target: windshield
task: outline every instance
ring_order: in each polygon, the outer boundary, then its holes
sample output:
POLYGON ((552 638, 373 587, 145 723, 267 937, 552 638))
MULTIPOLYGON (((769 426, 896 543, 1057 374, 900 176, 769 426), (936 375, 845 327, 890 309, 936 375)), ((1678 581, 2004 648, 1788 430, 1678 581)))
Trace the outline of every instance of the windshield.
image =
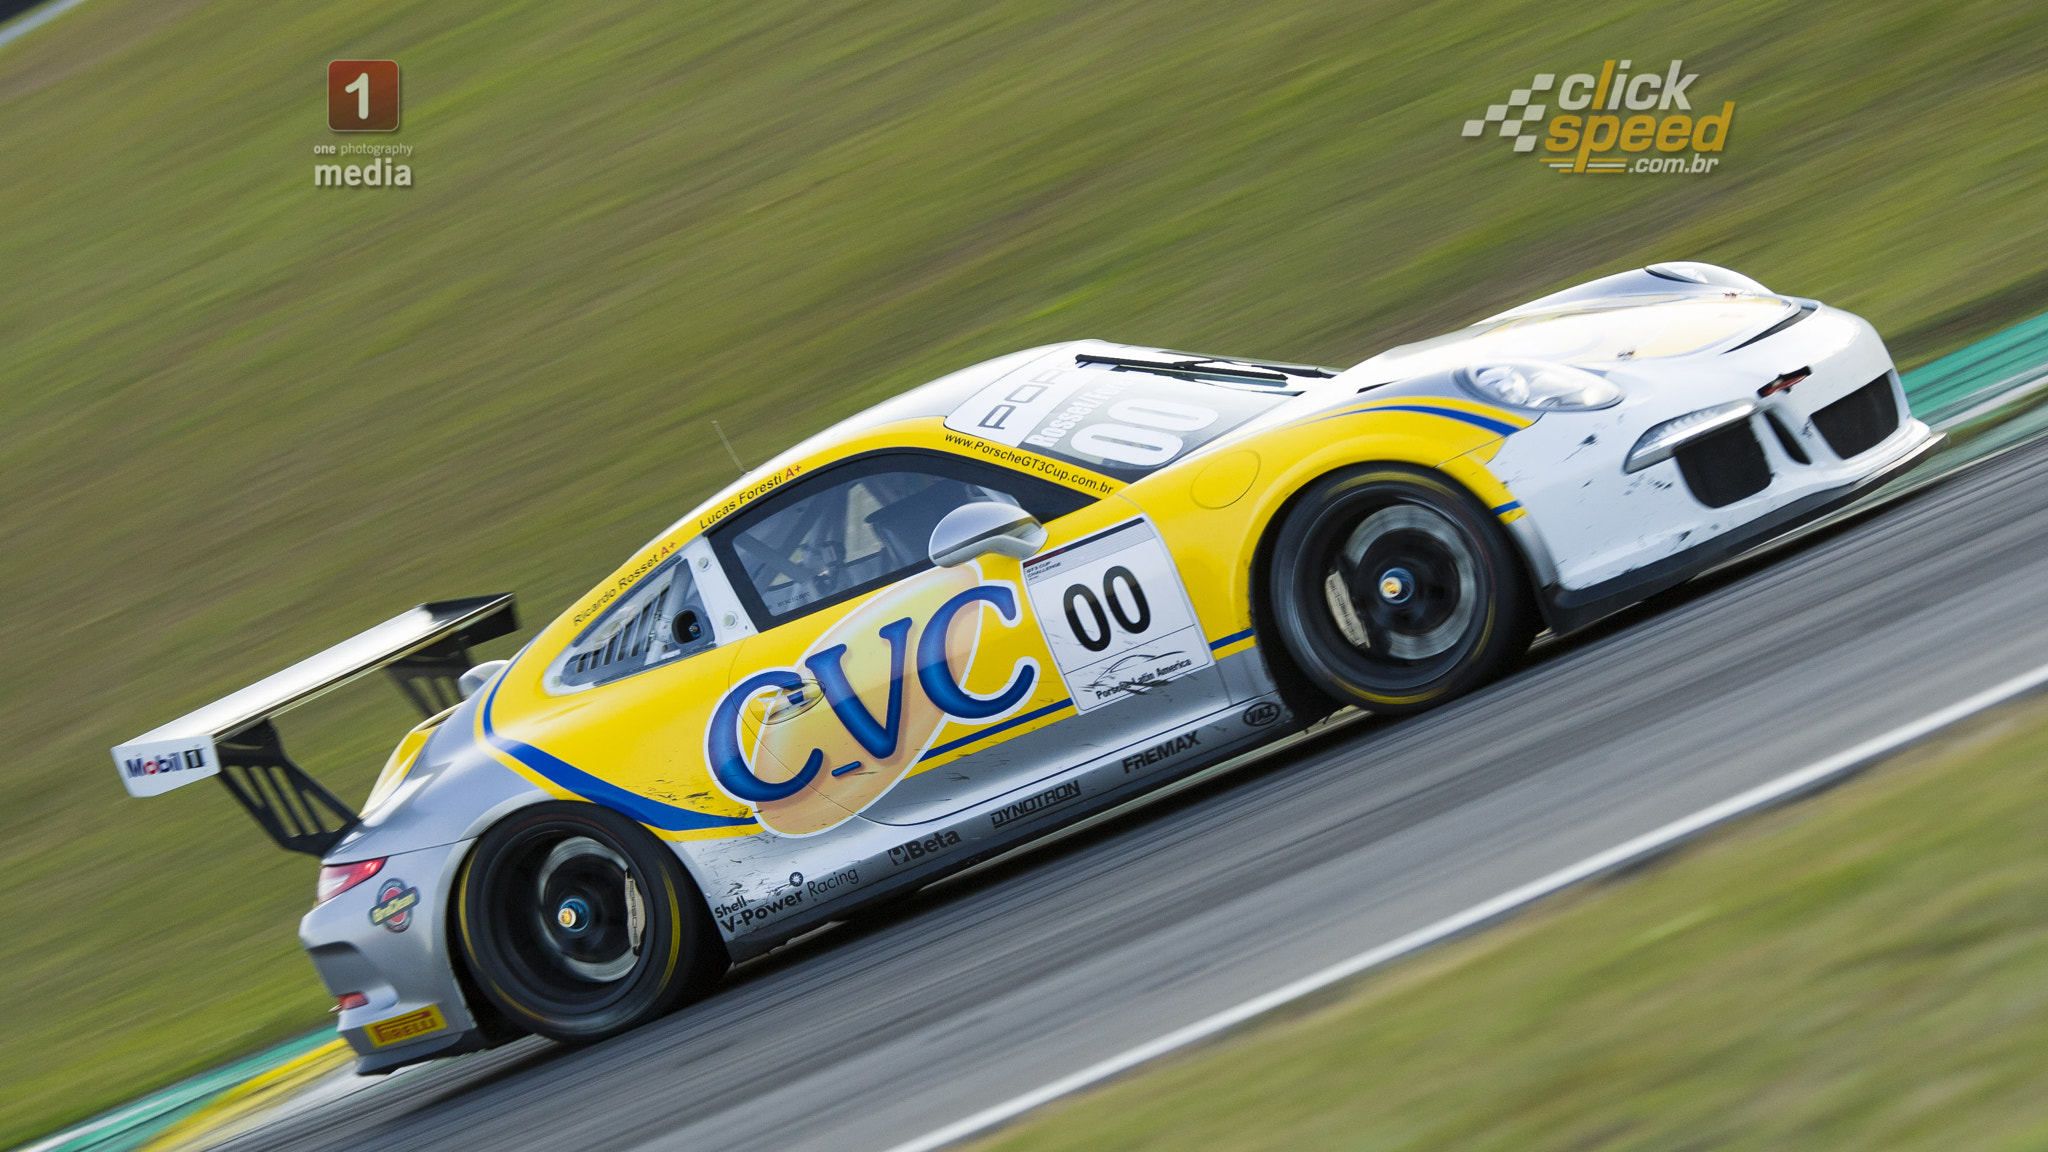
POLYGON ((1036 365, 1014 372, 977 393, 947 417, 947 429, 1027 450, 1128 480, 1144 476, 1240 426, 1298 394, 1292 390, 1198 379, 1193 375, 1119 366, 1084 365, 1067 358, 1051 366, 1036 365))

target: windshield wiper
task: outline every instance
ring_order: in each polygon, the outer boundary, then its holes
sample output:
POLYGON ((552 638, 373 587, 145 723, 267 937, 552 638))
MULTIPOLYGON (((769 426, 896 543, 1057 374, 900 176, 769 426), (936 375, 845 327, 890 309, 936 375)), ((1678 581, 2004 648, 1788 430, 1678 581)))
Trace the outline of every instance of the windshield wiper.
POLYGON ((1175 375, 1202 375, 1283 384, 1291 383, 1294 377, 1330 378, 1336 375, 1334 371, 1317 367, 1232 361, 1200 357, 1173 361, 1084 353, 1076 355, 1076 363, 1107 365, 1113 367, 1175 375))

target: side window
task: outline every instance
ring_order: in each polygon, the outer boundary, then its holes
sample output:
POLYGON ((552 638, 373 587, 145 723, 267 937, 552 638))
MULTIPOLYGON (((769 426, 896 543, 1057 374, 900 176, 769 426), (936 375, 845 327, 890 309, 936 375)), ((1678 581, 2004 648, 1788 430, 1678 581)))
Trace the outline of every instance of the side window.
POLYGON ((1041 481, 982 464, 935 455, 891 454, 840 464, 782 492, 736 518, 713 538, 740 596, 763 628, 880 587, 929 566, 930 534, 945 515, 966 503, 990 501, 1021 506, 1046 521, 1089 503, 1089 498, 1041 481))
POLYGON ((556 691, 604 684, 712 647, 716 643, 711 620, 685 558, 678 554, 640 580, 629 594, 605 610, 552 664, 546 680, 556 691))

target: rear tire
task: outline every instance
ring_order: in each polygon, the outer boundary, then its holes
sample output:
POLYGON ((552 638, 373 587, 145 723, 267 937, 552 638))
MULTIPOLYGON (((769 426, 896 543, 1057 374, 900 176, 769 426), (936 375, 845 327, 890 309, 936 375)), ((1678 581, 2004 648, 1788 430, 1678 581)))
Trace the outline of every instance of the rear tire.
POLYGON ((1371 465, 1329 474, 1305 489, 1284 519, 1272 546, 1269 585, 1274 627, 1298 670, 1336 701, 1395 716, 1419 712, 1470 691, 1496 676, 1525 651, 1536 630, 1537 615, 1519 559, 1498 523, 1459 486, 1430 470, 1398 465, 1371 465))
POLYGON ((594 803, 548 802, 519 811, 485 832, 457 879, 457 929, 469 970, 487 1001, 520 1026, 556 1040, 575 1043, 597 1041, 654 1019, 708 988, 727 965, 725 952, 699 894, 671 850, 630 819, 594 803))

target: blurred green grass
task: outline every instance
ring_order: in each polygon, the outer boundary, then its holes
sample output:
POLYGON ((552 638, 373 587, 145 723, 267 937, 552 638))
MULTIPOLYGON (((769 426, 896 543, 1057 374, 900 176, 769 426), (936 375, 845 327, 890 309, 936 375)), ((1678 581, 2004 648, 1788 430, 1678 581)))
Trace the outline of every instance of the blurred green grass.
POLYGON ((1411 961, 1337 995, 1121 1081, 975 1146, 981 1152, 1306 1149, 1626 1152, 1630 1150, 2033 1149, 2048 1144, 2048 862, 2040 847, 2048 811, 2048 703, 2037 699, 1981 719, 1827 796, 1747 822, 1647 869, 1559 899, 1514 923, 1411 961))
MULTIPOLYGON (((2044 30, 2034 5, 2012 1, 1563 7, 1525 2, 775 0, 753 3, 96 0, 0 51, 0 586, 0 723, 11 750, 0 784, 0 1145, 320 1021, 325 1001, 293 938, 311 891, 311 861, 278 854, 216 788, 129 801, 113 775, 107 747, 424 599, 516 588, 536 624, 731 474, 708 422, 719 418, 751 462, 897 390, 994 353, 1079 335, 1340 364, 1583 278, 1655 259, 1704 258, 1864 313, 1912 364, 2048 306, 2044 30), (1536 72, 1590 69, 1609 56, 1687 60, 1695 101, 1735 99, 1739 114, 1722 167, 1708 178, 1563 179, 1458 126, 1536 72), (387 57, 405 68, 405 128, 415 188, 314 189, 326 60, 387 57)), ((408 719, 394 692, 365 686, 288 717, 286 741, 316 773, 357 796, 408 719)))

